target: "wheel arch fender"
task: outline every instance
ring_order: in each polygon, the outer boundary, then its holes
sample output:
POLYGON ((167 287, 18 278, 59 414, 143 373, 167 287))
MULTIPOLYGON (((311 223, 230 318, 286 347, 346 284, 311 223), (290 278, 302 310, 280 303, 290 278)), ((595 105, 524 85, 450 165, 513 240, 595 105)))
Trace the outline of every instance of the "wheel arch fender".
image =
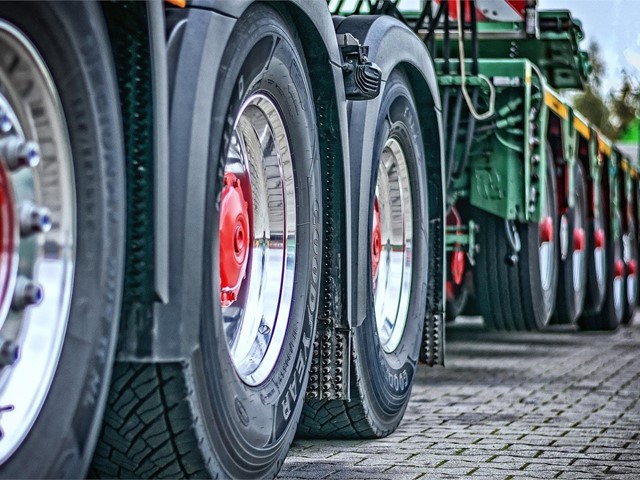
MULTIPOLYGON (((118 355, 120 360, 154 361, 178 361, 188 359, 199 344, 200 307, 202 300, 199 289, 188 287, 190 278, 200 278, 207 266, 199 264, 190 253, 198 248, 203 237, 204 202, 206 187, 202 179, 208 170, 209 152, 218 148, 218 140, 211 138, 211 117, 218 74, 225 49, 237 20, 256 0, 244 0, 233 2, 196 0, 186 9, 174 12, 180 18, 175 24, 182 24, 172 47, 170 36, 168 62, 170 91, 169 172, 172 199, 169 206, 169 232, 189 232, 188 236, 170 235, 167 261, 169 265, 168 303, 155 305, 152 319, 139 319, 121 343, 118 355)), ((308 64, 320 135, 319 156, 323 166, 328 158, 337 161, 343 185, 343 206, 349 196, 349 185, 344 180, 350 170, 347 137, 347 114, 340 59, 332 19, 324 3, 293 0, 271 4, 292 21, 295 32, 299 37, 308 64)), ((343 238, 350 237, 350 210, 345 211, 343 238)), ((351 254, 348 246, 347 257, 351 254)))
MULTIPOLYGON (((420 39, 404 24, 391 16, 353 16, 347 18, 338 25, 337 33, 349 33, 358 39, 361 44, 369 47, 369 59, 382 69, 383 89, 386 81, 393 70, 402 69, 410 82, 414 95, 424 142, 429 189, 429 223, 439 223, 443 235, 445 213, 443 129, 440 98, 435 70, 430 54, 420 39)), ((381 95, 375 99, 364 102, 350 102, 350 153, 352 160, 352 210, 360 212, 368 211, 369 198, 359 198, 358 192, 367 191, 368 186, 361 182, 368 182, 371 175, 371 162, 377 121, 381 103, 381 95)), ((435 283, 429 286, 429 310, 443 312, 444 284, 444 274, 441 261, 431 265, 440 264, 440 271, 430 272, 430 280, 435 283)), ((360 248, 354 252, 352 267, 355 272, 353 278, 367 278, 369 250, 360 248)), ((358 292, 353 308, 352 317, 358 326, 364 321, 367 303, 366 290, 354 286, 353 290, 358 292)), ((369 226, 367 215, 360 215, 358 222, 354 227, 354 246, 367 244, 369 226)), ((430 257, 443 259, 444 255, 443 241, 434 242, 429 238, 430 257)))

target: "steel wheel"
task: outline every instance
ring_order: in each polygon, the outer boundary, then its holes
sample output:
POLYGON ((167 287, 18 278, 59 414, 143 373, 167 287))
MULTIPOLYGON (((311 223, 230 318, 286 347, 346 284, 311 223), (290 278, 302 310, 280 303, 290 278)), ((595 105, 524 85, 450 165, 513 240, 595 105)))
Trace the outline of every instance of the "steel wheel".
POLYGON ((553 198, 554 193, 551 188, 546 188, 546 200, 544 203, 542 219, 539 225, 539 266, 541 286, 544 291, 548 291, 552 286, 554 278, 554 270, 556 266, 556 238, 554 232, 554 214, 553 207, 554 203, 553 198))
POLYGON ((280 113, 268 95, 256 92, 243 104, 238 115, 225 165, 225 185, 222 192, 220 222, 220 296, 227 344, 234 367, 244 382, 250 385, 261 384, 273 370, 282 347, 289 320, 292 299, 296 249, 296 214, 295 189, 289 140, 280 113))
POLYGON ((584 215, 583 209, 584 205, 577 201, 575 207, 577 212, 575 216, 572 240, 573 244, 573 250, 572 255, 573 259, 572 278, 574 290, 576 291, 584 287, 583 273, 585 269, 585 225, 582 223, 584 215))
POLYGON ((637 271, 638 253, 636 239, 635 226, 632 224, 627 232, 622 238, 623 250, 623 258, 626 269, 625 273, 626 277, 625 285, 626 293, 626 298, 625 313, 623 319, 623 323, 629 323, 633 318, 637 301, 637 271))
POLYGON ((48 69, 28 39, 11 25, 0 20, 0 52, 8 58, 17 59, 18 69, 0 68, 0 331, 2 345, 0 349, 0 405, 13 413, 2 417, 2 440, 0 444, 0 463, 4 462, 19 446, 33 425, 48 393, 62 348, 68 319, 74 270, 76 236, 74 175, 66 124, 56 89, 48 69))
POLYGON ((384 351, 388 353, 393 352, 399 344, 405 329, 411 289, 412 267, 412 238, 413 234, 411 190, 408 178, 407 160, 400 144, 394 137, 387 140, 382 153, 377 174, 372 237, 372 272, 376 325, 381 345, 384 351))

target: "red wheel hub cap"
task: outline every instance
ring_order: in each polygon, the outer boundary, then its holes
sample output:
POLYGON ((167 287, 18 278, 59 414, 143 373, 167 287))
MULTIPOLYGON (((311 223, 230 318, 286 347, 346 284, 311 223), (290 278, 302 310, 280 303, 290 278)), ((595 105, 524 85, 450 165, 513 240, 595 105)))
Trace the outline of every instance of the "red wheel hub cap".
POLYGON ((574 251, 583 251, 585 248, 585 234, 584 229, 580 228, 575 228, 573 234, 573 247, 574 251))
POLYGON ((551 216, 546 216, 540 223, 540 242, 543 243, 552 241, 554 232, 553 223, 551 216))
POLYGON ((614 268, 614 276, 617 277, 622 277, 624 274, 624 261, 621 259, 619 259, 615 261, 614 268))
POLYGON ((0 313, 0 322, 4 319, 12 300, 15 277, 17 265, 16 260, 17 233, 16 216, 16 209, 13 197, 13 191, 11 182, 3 164, 0 161, 0 313))
POLYGON ((379 202, 377 197, 375 197, 374 202, 372 229, 372 274, 374 281, 377 277, 378 270, 381 257, 382 248, 381 225, 379 202))
POLYGON ((627 267, 628 269, 628 276, 633 276, 636 274, 637 270, 637 262, 635 259, 631 259, 628 263, 627 267))
POLYGON ((604 231, 603 229, 598 229, 598 230, 594 232, 594 242, 595 248, 603 248, 605 244, 605 240, 604 231))
MULTIPOLYGON (((451 279, 454 285, 459 286, 462 284, 465 272, 466 264, 466 253, 460 250, 455 250, 451 253, 450 268, 451 279)), ((455 207, 452 207, 447 217, 447 226, 451 226, 462 227, 462 219, 459 213, 455 207)), ((456 244, 456 248, 461 248, 461 244, 456 244)))
POLYGON ((234 302, 240 289, 246 271, 251 234, 249 224, 248 205, 244 197, 240 180, 233 173, 225 173, 224 180, 224 185, 221 198, 219 232, 220 294, 222 306, 227 307, 234 302))

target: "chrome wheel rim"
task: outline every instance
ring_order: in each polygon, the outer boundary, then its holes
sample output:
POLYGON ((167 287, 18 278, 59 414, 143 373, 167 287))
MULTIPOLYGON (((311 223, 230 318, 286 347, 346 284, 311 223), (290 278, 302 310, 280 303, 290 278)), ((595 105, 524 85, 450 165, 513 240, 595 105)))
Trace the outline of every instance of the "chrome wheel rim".
POLYGON ((387 353, 393 352, 400 343, 406 326, 411 289, 412 271, 412 240, 413 236, 411 191, 406 157, 398 140, 392 137, 386 141, 380 160, 376 182, 375 201, 379 210, 380 249, 377 253, 374 246, 376 234, 372 235, 372 256, 378 253, 379 257, 377 268, 372 271, 374 304, 377 331, 382 348, 387 353))
MULTIPOLYGON (((255 93, 244 102, 235 120, 234 129, 224 166, 225 180, 232 176, 238 181, 233 187, 241 192, 246 212, 248 229, 242 236, 246 250, 246 256, 240 255, 245 266, 238 271, 234 270, 231 281, 224 281, 225 258, 238 253, 238 243, 223 242, 226 232, 222 222, 219 226, 222 316, 227 347, 236 372, 246 384, 254 386, 264 382, 274 369, 281 351, 290 320, 290 313, 293 296, 296 256, 296 200, 291 150, 284 122, 275 102, 267 93, 255 93)), ((221 222, 226 213, 221 207, 221 222)), ((243 225, 241 218, 234 226, 243 225)), ((224 188, 231 188, 227 179, 224 188)))
POLYGON ((582 224, 585 213, 584 197, 580 194, 576 195, 574 219, 572 258, 573 262, 573 283, 574 293, 581 290, 584 282, 585 262, 585 229, 586 225, 582 224))
POLYGON ((553 201, 553 191, 548 184, 546 190, 546 201, 544 202, 542 220, 539 225, 540 234, 539 243, 539 265, 541 285, 543 290, 546 291, 550 289, 553 279, 555 254, 555 237, 553 219, 554 212, 552 211, 553 201))
POLYGON ((602 198, 600 194, 595 194, 594 202, 595 201, 594 209, 599 216, 593 220, 593 227, 594 257, 596 281, 600 292, 604 291, 606 287, 606 253, 605 249, 606 245, 606 239, 602 219, 604 214, 603 209, 602 198))
MULTIPOLYGON (((0 373, 0 398, 2 438, 0 442, 0 464, 19 447, 34 423, 45 400, 56 370, 67 327, 75 263, 76 221, 74 176, 70 144, 59 98, 49 71, 34 47, 18 29, 0 19, 0 152, 2 167, 3 193, 10 192, 12 208, 1 210, 3 234, 8 226, 7 217, 12 209, 14 218, 12 254, 17 264, 9 268, 12 280, 4 285, 0 310, 2 353, 10 351, 11 355, 3 358, 0 373), (14 148, 22 144, 22 152, 16 156, 14 148)), ((3 261, 4 276, 7 264, 3 261)))
POLYGON ((626 283, 627 301, 629 305, 635 305, 636 299, 636 285, 637 287, 635 269, 637 268, 633 254, 633 248, 634 236, 630 233, 623 235, 623 258, 624 262, 627 267, 626 283))

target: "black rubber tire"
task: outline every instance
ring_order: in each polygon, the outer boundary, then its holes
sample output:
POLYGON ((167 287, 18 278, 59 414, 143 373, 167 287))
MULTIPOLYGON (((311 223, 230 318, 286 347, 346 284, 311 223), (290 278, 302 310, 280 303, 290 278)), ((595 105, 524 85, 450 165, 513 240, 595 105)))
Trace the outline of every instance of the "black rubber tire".
MULTIPOLYGON (((591 315, 600 312, 603 306, 607 289, 607 272, 610 267, 606 259, 606 243, 605 248, 604 262, 599 268, 603 270, 602 281, 598 280, 597 269, 598 258, 596 254, 595 241, 595 232, 601 228, 606 231, 604 220, 605 216, 604 204, 605 200, 601 187, 599 193, 595 193, 599 198, 593 218, 588 218, 588 227, 586 233, 587 273, 586 294, 583 312, 584 315, 591 315)), ((589 190, 597 188, 595 184, 589 190)), ((607 237, 605 233, 605 242, 607 237)))
MULTIPOLYGON (((113 363, 123 283, 125 240, 125 182, 123 143, 115 74, 103 17, 97 4, 71 2, 3 2, 0 6, 0 18, 14 25, 29 38, 51 73, 66 120, 73 159, 76 203, 76 221, 75 268, 67 328, 61 353, 49 392, 33 426, 16 451, 0 468, 0 478, 77 478, 85 475, 98 435, 113 363)), ((2 412, 5 418, 12 412, 2 412)))
POLYGON ((116 366, 102 437, 94 461, 95 473, 104 477, 142 477, 165 478, 185 477, 262 478, 275 476, 284 460, 293 437, 302 407, 312 352, 318 296, 320 255, 322 251, 320 169, 315 111, 305 61, 290 22, 269 5, 257 4, 248 9, 237 22, 225 50, 212 107, 211 143, 221 147, 210 152, 209 171, 201 178, 207 185, 203 222, 205 232, 200 249, 192 253, 214 268, 203 268, 203 279, 184 279, 185 284, 202 290, 202 302, 199 308, 201 350, 196 351, 189 362, 148 364, 120 363, 116 366), (292 155, 296 201, 296 259, 292 305, 282 350, 270 375, 260 384, 252 387, 242 381, 231 360, 225 336, 220 302, 218 238, 220 198, 226 156, 235 120, 244 100, 257 92, 268 95, 278 108, 286 128, 292 155))
MULTIPOLYGON (((540 330, 548 324, 555 305, 558 266, 556 255, 549 289, 544 290, 541 284, 539 256, 539 232, 540 228, 538 223, 515 223, 522 247, 517 255, 518 261, 511 266, 506 259, 514 252, 507 237, 505 220, 476 208, 473 218, 480 227, 477 239, 480 249, 474 270, 474 278, 484 280, 475 282, 476 303, 488 329, 513 331, 540 330)), ((551 202, 550 212, 557 212, 557 201, 555 177, 552 166, 548 165, 546 178, 547 184, 552 193, 546 200, 551 202)), ((557 215, 553 215, 554 231, 557 232, 558 222, 557 215)))
POLYGON ((465 309, 469 296, 468 291, 462 286, 458 286, 460 287, 455 288, 455 293, 453 298, 447 297, 446 304, 446 311, 445 322, 453 322, 458 316, 462 314, 465 309))
POLYGON ((627 325, 631 323, 635 314, 638 301, 638 281, 637 272, 633 275, 634 279, 630 283, 629 266, 630 261, 634 261, 637 269, 639 258, 639 254, 637 240, 637 227, 634 221, 631 221, 626 235, 628 239, 626 245, 622 245, 630 251, 622 253, 625 260, 626 267, 625 276, 625 297, 626 301, 624 314, 621 323, 627 325))
MULTIPOLYGON (((583 258, 581 270, 579 276, 578 289, 574 284, 574 245, 572 233, 576 224, 576 218, 580 217, 580 226, 587 227, 587 208, 586 185, 582 165, 578 164, 575 170, 575 206, 567 212, 569 245, 566 257, 563 261, 560 247, 558 251, 560 268, 558 282, 558 290, 554 322, 561 324, 573 324, 582 313, 586 294, 587 270, 586 258, 583 258)), ((582 257, 586 257, 584 252, 582 257)))
MULTIPOLYGON (((367 289, 369 299, 366 316, 362 324, 354 329, 352 369, 350 373, 351 383, 351 401, 333 400, 308 400, 305 404, 298 432, 304 436, 339 438, 377 438, 389 435, 396 429, 404 414, 409 398, 419 355, 426 304, 428 271, 428 192, 424 148, 415 103, 409 81, 399 70, 394 70, 385 85, 379 110, 372 159, 363 158, 362 162, 371 162, 371 174, 369 184, 360 194, 369 199, 369 235, 365 246, 371 246, 371 227, 378 166, 383 149, 387 139, 393 137, 400 143, 406 157, 409 174, 413 212, 413 259, 411 291, 405 329, 398 347, 388 354, 382 347, 378 335, 373 298, 373 284, 371 276, 360 286, 367 289)), ((368 272, 372 272, 371 255, 368 255, 368 272)), ((352 117, 350 123, 362 120, 352 117)))
POLYGON ((626 294, 624 284, 624 275, 621 277, 615 277, 614 266, 616 261, 622 259, 622 240, 621 235, 617 235, 618 239, 613 239, 609 233, 610 229, 607 226, 605 236, 606 248, 607 270, 606 277, 607 283, 607 287, 602 307, 599 312, 588 314, 584 314, 579 318, 578 323, 579 327, 583 330, 591 331, 596 330, 611 331, 616 330, 623 319, 625 298, 626 294), (618 295, 620 296, 619 302, 615 302, 618 295))

